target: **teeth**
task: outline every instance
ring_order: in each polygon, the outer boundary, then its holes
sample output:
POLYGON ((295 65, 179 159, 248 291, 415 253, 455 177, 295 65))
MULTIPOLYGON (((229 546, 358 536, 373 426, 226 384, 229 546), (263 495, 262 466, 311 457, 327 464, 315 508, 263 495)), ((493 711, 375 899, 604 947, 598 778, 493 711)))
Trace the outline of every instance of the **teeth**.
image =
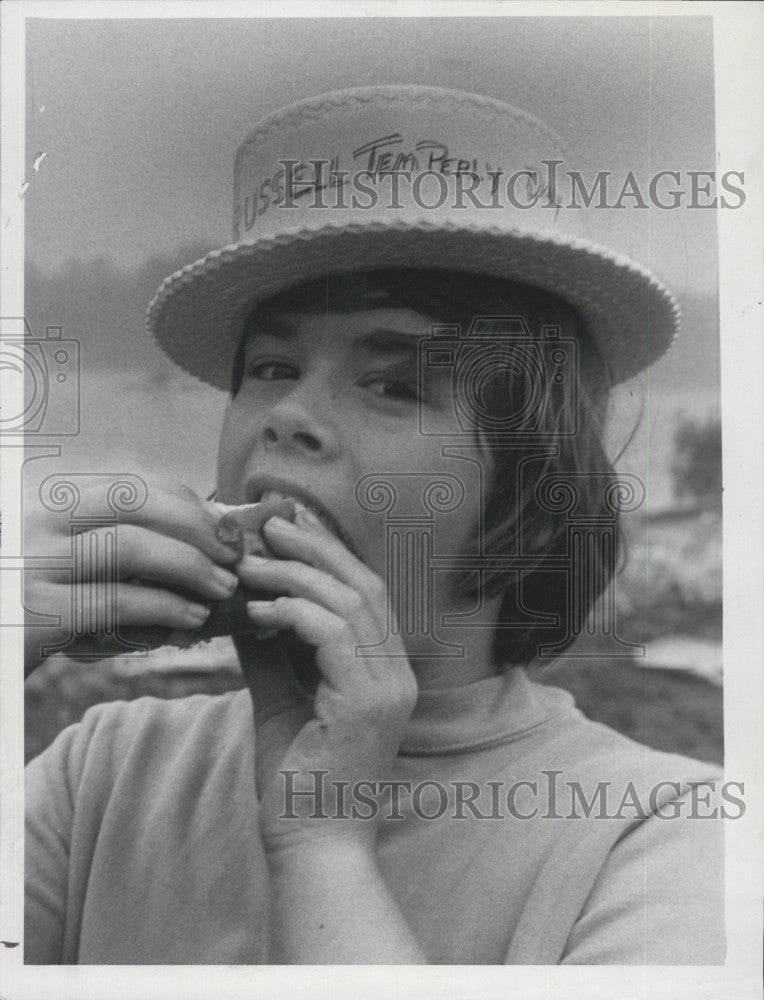
POLYGON ((357 558, 362 559, 358 550, 343 532, 339 525, 334 522, 331 517, 324 512, 305 500, 275 489, 268 489, 261 494, 254 506, 265 501, 276 501, 289 500, 294 506, 295 514, 308 510, 317 517, 324 527, 341 540, 357 558))
POLYGON ((322 512, 312 505, 302 500, 283 492, 271 489, 264 492, 261 496, 259 502, 288 500, 294 504, 295 512, 298 513, 302 511, 309 510, 324 524, 326 524, 326 517, 322 512))

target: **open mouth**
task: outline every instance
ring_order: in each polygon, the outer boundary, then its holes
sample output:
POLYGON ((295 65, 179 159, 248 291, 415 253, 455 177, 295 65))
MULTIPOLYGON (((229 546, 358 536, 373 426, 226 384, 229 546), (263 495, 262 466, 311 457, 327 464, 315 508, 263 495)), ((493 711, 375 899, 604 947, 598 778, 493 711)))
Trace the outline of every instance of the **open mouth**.
POLYGON ((247 490, 247 503, 275 503, 287 501, 293 503, 296 514, 304 510, 310 511, 328 531, 340 540, 356 558, 362 559, 355 545, 333 515, 314 497, 301 489, 286 485, 277 488, 269 485, 262 488, 254 487, 247 490))

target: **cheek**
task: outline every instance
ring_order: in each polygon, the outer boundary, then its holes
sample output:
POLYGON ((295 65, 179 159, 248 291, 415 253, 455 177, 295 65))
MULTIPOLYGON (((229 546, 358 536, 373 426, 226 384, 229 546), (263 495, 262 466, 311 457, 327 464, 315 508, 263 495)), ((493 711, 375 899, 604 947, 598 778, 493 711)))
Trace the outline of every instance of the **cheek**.
POLYGON ((238 502, 241 498, 237 495, 247 453, 247 443, 250 438, 241 412, 234 402, 229 403, 226 411, 218 447, 217 464, 217 479, 218 499, 224 502, 238 502))
POLYGON ((362 536, 363 560, 370 569, 387 582, 388 575, 387 566, 388 557, 387 548, 387 529, 383 520, 379 519, 375 520, 370 516, 365 519, 364 529, 360 532, 362 536))

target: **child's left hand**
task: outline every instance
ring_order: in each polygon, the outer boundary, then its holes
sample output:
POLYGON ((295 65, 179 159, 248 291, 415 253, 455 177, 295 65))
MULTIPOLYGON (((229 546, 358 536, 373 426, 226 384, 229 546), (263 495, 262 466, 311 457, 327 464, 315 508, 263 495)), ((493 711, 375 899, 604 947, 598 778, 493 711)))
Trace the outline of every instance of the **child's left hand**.
POLYGON ((259 626, 291 631, 313 647, 321 677, 312 705, 299 691, 286 664, 264 660, 255 641, 236 640, 254 706, 256 737, 256 767, 262 834, 267 851, 305 846, 327 838, 358 842, 368 849, 375 840, 376 822, 352 817, 350 795, 357 781, 379 782, 392 777, 392 766, 417 697, 417 684, 402 641, 398 653, 381 657, 358 656, 356 647, 376 644, 387 637, 389 609, 386 585, 307 510, 297 514, 294 524, 273 517, 263 529, 267 541, 279 559, 244 558, 238 567, 239 577, 247 587, 285 594, 271 602, 250 604, 250 617, 259 626), (314 789, 314 771, 323 771, 325 819, 311 818, 317 806, 314 797, 294 795, 290 805, 299 818, 278 818, 285 813, 285 778, 279 771, 296 771, 292 784, 293 789, 314 789), (336 806, 334 782, 346 782, 345 819, 332 819, 336 806))

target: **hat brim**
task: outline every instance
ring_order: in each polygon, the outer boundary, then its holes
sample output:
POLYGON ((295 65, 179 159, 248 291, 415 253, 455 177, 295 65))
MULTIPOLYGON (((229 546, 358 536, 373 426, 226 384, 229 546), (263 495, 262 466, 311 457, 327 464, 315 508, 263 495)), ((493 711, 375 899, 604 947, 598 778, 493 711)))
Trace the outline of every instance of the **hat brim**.
POLYGON ((147 324, 159 345, 175 363, 201 380, 229 390, 233 356, 251 309, 277 293, 331 273, 393 269, 430 268, 482 274, 519 282, 551 291, 577 308, 609 369, 613 386, 628 380, 666 353, 678 331, 679 308, 669 290, 633 260, 587 241, 506 228, 436 223, 379 222, 305 229, 227 246, 179 270, 164 281, 148 308, 147 324))

